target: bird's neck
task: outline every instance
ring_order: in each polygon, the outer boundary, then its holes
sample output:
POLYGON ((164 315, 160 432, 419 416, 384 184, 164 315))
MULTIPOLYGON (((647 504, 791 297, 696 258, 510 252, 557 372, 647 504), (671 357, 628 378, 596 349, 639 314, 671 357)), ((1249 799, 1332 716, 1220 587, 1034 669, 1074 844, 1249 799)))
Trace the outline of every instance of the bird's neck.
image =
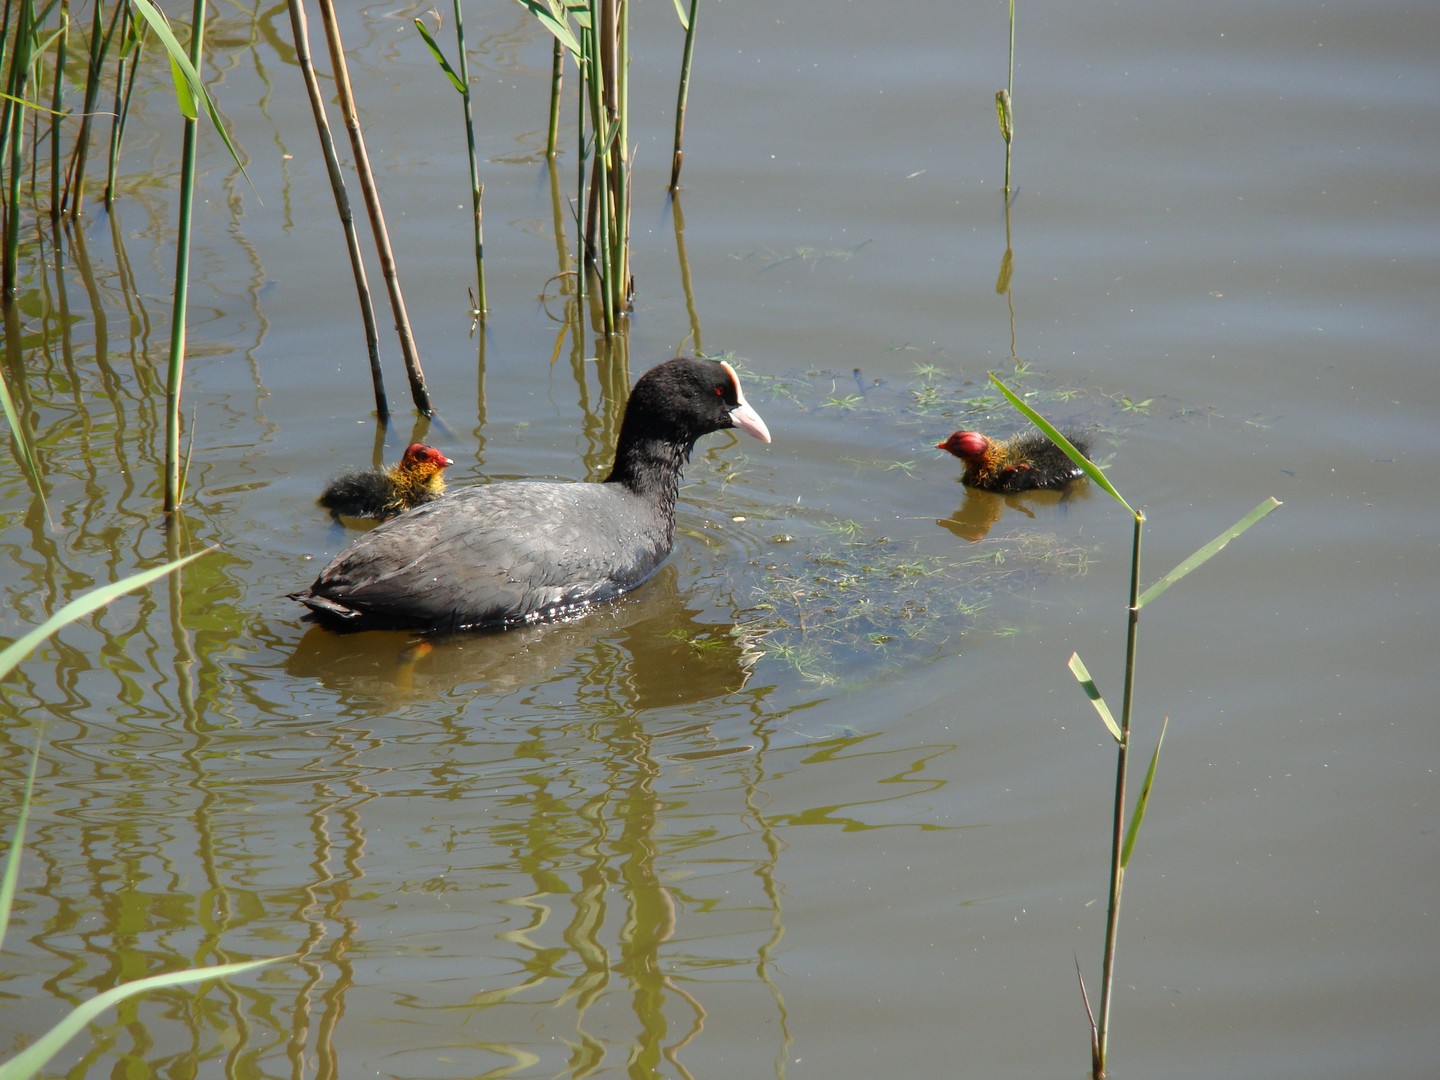
POLYGON ((617 450, 615 464, 605 482, 621 484, 633 493, 660 507, 663 513, 671 514, 677 499, 681 473, 688 460, 693 443, 678 443, 657 438, 639 438, 629 441, 623 440, 617 450))

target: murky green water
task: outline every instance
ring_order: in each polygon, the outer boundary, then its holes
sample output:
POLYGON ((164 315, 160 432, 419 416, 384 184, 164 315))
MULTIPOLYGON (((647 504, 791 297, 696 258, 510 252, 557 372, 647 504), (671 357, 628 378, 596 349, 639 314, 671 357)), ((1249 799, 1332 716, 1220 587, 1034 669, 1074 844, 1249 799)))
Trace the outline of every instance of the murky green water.
POLYGON ((58 635, 5 684, 0 820, 11 821, 29 748, 44 743, 16 910, 0 958, 0 1048, 20 1048, 74 1003, 123 979, 202 962, 294 954, 265 972, 112 1009, 55 1063, 64 1075, 827 1077, 1084 1074, 1089 1058, 1074 958, 1094 990, 1102 947, 1112 761, 1107 737, 1064 665, 1077 648, 1112 699, 1120 694, 1129 522, 1102 492, 1005 500, 967 494, 934 442, 956 427, 1013 424, 984 388, 986 370, 1005 371, 1057 420, 1094 427, 1113 479, 1147 515, 1145 577, 1152 580, 1270 494, 1286 505, 1144 614, 1136 739, 1144 756, 1170 716, 1159 781, 1125 893, 1112 1062, 1115 1076, 1430 1077, 1437 1057, 1435 614, 1437 159, 1436 21, 1426 6, 1021 5, 1016 89, 1018 194, 1005 218, 992 94, 1005 80, 1005 13, 947 6, 703 4, 680 202, 664 197, 681 36, 668 3, 635 9, 635 314, 625 351, 610 356, 562 320, 554 224, 573 183, 573 148, 552 178, 542 156, 549 46, 519 6, 467 11, 482 142, 491 318, 483 342, 470 331, 467 179, 458 105, 415 35, 410 7, 346 13, 350 63, 439 420, 411 427, 394 339, 383 342, 395 422, 379 457, 422 435, 456 459, 452 484, 528 475, 591 479, 607 467, 620 387, 659 359, 698 347, 734 358, 775 444, 710 437, 688 470, 675 556, 640 594, 575 623, 419 646, 400 634, 335 635, 306 624, 287 600, 347 538, 312 502, 329 475, 377 456, 360 321, 283 9, 218 11, 215 92, 247 157, 252 192, 214 139, 205 148, 186 391, 195 444, 187 506, 170 527, 161 518, 162 388, 179 136, 157 66, 127 144, 125 197, 30 257, 30 286, 6 322, 6 376, 42 460, 44 502, 16 464, 0 470, 1 631, 12 637, 85 590, 181 551, 218 547, 182 574, 58 635))

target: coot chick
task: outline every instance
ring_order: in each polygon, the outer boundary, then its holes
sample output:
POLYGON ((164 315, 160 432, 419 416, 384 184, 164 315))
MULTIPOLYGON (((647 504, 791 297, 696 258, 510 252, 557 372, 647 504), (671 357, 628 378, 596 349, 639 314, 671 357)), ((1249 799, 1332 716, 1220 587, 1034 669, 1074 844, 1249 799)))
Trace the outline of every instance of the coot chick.
POLYGON ((388 468, 375 468, 342 474, 327 486, 318 501, 336 516, 386 519, 439 497, 446 489, 442 471, 454 462, 438 450, 423 443, 413 443, 406 450, 399 463, 388 468))
POLYGON ((513 481, 469 487, 391 519, 355 541, 326 566, 308 590, 291 596, 330 622, 356 628, 389 627, 428 630, 506 628, 561 616, 633 589, 651 575, 672 549, 674 510, 682 471, 698 438, 732 426, 768 443, 771 437, 765 423, 745 399, 735 372, 726 362, 678 357, 649 370, 634 386, 624 413, 611 474, 601 483, 513 481))
MULTIPOLYGON (((975 431, 957 431, 936 445, 966 463, 962 479, 967 486, 996 493, 1011 493, 1039 489, 1063 489, 1083 474, 1082 470, 1044 434, 1037 431, 1027 432, 1008 440, 993 440, 975 431)), ((1066 437, 1082 454, 1089 455, 1089 439, 1082 434, 1066 432, 1066 437)))

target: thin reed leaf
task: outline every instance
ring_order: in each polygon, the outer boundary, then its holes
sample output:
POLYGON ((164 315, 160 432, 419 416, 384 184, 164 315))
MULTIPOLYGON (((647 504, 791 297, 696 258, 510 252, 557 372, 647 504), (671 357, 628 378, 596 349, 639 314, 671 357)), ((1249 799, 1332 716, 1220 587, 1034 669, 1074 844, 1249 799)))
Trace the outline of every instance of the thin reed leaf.
POLYGON ((43 623, 9 644, 0 653, 0 679, 4 678, 37 646, 61 628, 82 618, 124 594, 142 587, 196 559, 214 549, 208 548, 174 561, 142 571, 114 583, 97 588, 69 602, 43 623))
POLYGON ((105 196, 107 209, 113 204, 122 142, 143 48, 143 44, 135 18, 128 6, 124 9, 121 25, 121 40, 116 75, 115 106, 111 129, 105 196))
POLYGON ((165 48, 176 76, 177 101, 186 119, 198 119, 197 101, 222 139, 245 180, 254 190, 236 147, 232 141, 213 101, 205 89, 195 68, 185 50, 174 36, 164 15, 148 0, 129 0, 134 9, 141 15, 165 48), (189 112, 185 111, 188 100, 189 112))
POLYGON ((40 745, 37 739, 15 821, 14 831, 7 854, 3 871, 0 875, 0 947, 3 942, 13 904, 28 817, 28 813, 32 798, 34 781, 38 766, 40 745))
POLYGON ((1221 550, 1232 540, 1247 530, 1261 519, 1283 504, 1271 496, 1255 508, 1237 523, 1183 561, 1143 592, 1139 599, 1139 605, 1143 606, 1160 595, 1173 584, 1206 562, 1221 550))
POLYGON ((1121 729, 1099 691, 1084 664, 1076 653, 1072 653, 1068 663, 1069 668, 1079 682, 1117 743, 1124 743, 1124 737, 1121 729))
POLYGON ((48 520, 49 516, 48 501, 38 458, 27 440, 3 373, 0 370, 0 409, 4 414, 22 465, 29 476, 48 520))
POLYGON ((484 254, 482 202, 483 188, 479 174, 464 35, 463 13, 461 0, 454 0, 454 18, 457 46, 458 71, 452 69, 440 48, 421 20, 415 19, 415 24, 442 69, 461 98, 468 152, 468 163, 470 172, 478 297, 472 304, 473 316, 477 322, 484 322, 488 308, 484 272, 484 254))
POLYGON ((465 83, 452 67, 444 55, 442 50, 420 18, 415 18, 414 23, 432 55, 455 89, 462 94, 466 91, 465 83))
POLYGON ((1089 999, 1077 954, 1074 958, 1083 1003, 1089 1023, 1091 1035, 1092 1065, 1092 1073, 1097 1074, 1103 1074, 1097 1024, 1089 999))
POLYGON ((1124 839, 1120 860, 1122 870, 1128 866, 1139 829, 1144 818, 1154 780, 1160 752, 1168 725, 1168 715, 1162 723, 1162 729, 1155 748, 1124 839))
MULTIPOLYGON (((35 54, 43 54, 49 51, 51 47, 59 40, 66 31, 65 27, 63 26, 53 31, 47 36, 37 39, 37 43, 34 50, 35 54)), ((66 17, 66 23, 68 26, 68 14, 66 17)))
POLYGON ((1051 424, 1009 388, 993 373, 993 372, 988 375, 991 381, 1021 413, 1029 419, 1057 445, 1094 482, 1113 497, 1133 515, 1138 517, 1138 514, 1115 488, 1101 469, 1082 454, 1051 424))
POLYGON ((545 0, 516 0, 520 5, 530 11, 540 22, 564 47, 573 56, 578 58, 581 54, 581 46, 571 30, 566 19, 567 5, 545 0))
POLYGON ((3 372, 0 370, 0 408, 3 412, 21 459, 27 470, 38 480, 38 468, 30 447, 24 436, 24 430, 21 424, 3 372))
POLYGON ((24 98, 17 97, 8 93, 0 92, 0 100, 6 100, 19 105, 26 109, 60 118, 65 117, 66 113, 24 98))
POLYGON ((133 996, 153 990, 205 980, 230 976, 274 963, 284 957, 277 957, 189 969, 147 977, 117 986, 81 1004, 19 1055, 0 1065, 0 1080, 24 1080, 35 1075, 73 1038, 104 1010, 133 996))
MULTIPOLYGON (((62 1048, 104 1010, 136 995, 153 990, 237 974, 277 962, 284 956, 181 970, 132 981, 113 988, 77 1006, 61 1020, 18 1055, 0 1064, 0 1080, 28 1080, 38 1074, 62 1048)), ((97 588, 69 603, 40 626, 10 644, 0 654, 0 679, 4 678, 37 645, 64 626, 109 603, 118 596, 148 584, 213 549, 208 549, 144 571, 107 586, 97 588)), ((37 739, 21 799, 15 827, 0 876, 0 945, 2 945, 13 904, 40 749, 37 739)))
POLYGON ((690 30, 690 21, 689 16, 684 4, 683 0, 674 0, 674 5, 683 30, 690 30))

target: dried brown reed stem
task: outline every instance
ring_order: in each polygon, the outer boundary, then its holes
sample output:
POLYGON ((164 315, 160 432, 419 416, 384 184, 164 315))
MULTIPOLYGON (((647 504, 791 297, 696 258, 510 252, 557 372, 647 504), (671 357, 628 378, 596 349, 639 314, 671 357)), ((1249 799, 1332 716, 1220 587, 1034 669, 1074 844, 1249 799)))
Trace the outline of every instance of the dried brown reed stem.
POLYGON ((379 354, 377 321, 353 212, 328 121, 324 101, 314 69, 309 44, 307 18, 302 0, 288 0, 297 61, 304 79, 351 264, 366 340, 377 414, 382 424, 388 423, 389 411, 379 354))
POLYGON ((405 305, 394 255, 389 239, 378 192, 359 121, 333 0, 319 0, 342 113, 355 158, 355 163, 388 293, 415 406, 422 415, 433 416, 433 409, 405 305))

